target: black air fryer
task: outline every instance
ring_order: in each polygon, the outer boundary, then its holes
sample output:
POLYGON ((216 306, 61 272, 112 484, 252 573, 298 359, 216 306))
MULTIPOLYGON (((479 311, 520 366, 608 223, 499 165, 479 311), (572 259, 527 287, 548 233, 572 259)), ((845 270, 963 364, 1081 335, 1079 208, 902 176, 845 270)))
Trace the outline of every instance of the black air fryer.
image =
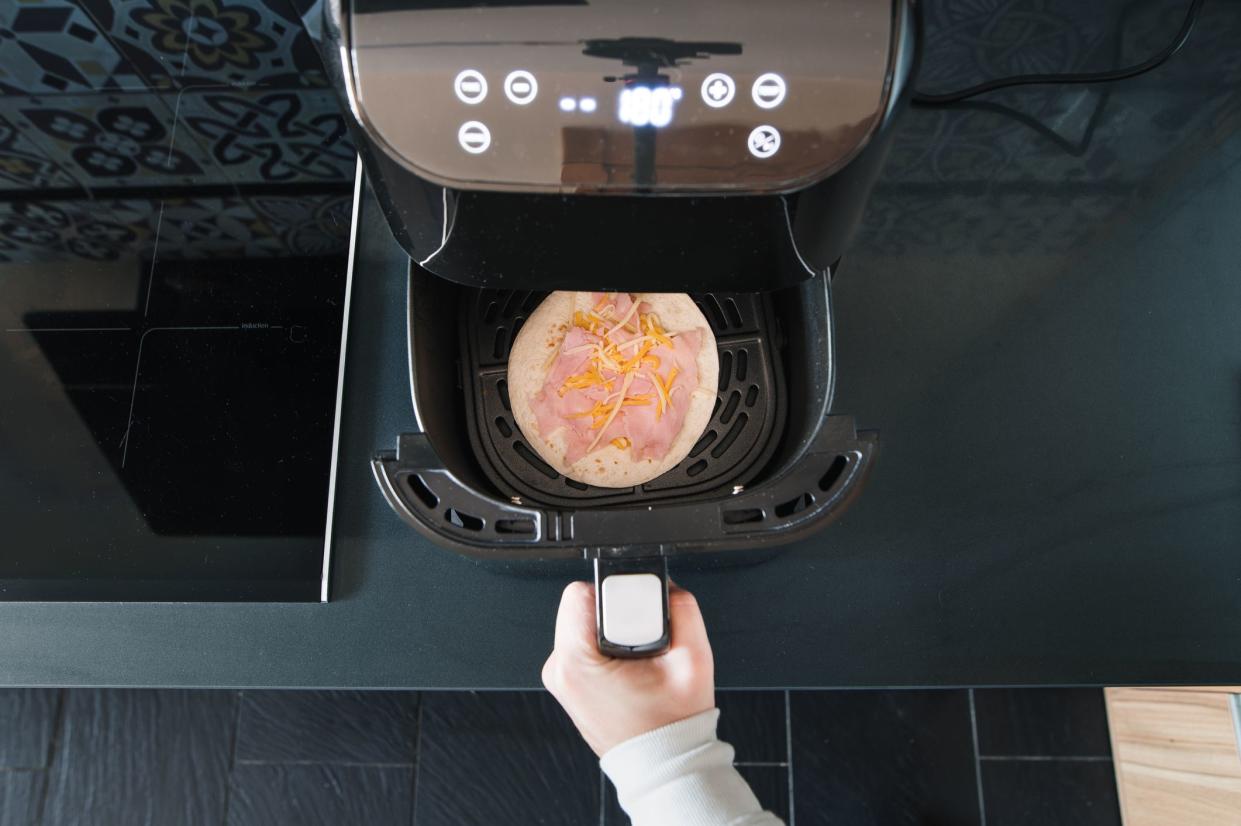
POLYGON ((856 431, 851 417, 830 412, 835 374, 829 280, 865 206, 913 60, 912 12, 908 0, 687 0, 661 4, 622 0, 480 0, 333 0, 326 11, 325 52, 353 116, 363 163, 395 236, 411 258, 408 295, 410 377, 417 430, 374 458, 374 474, 389 504, 414 528, 453 550, 491 560, 578 557, 594 560, 601 649, 621 657, 662 651, 668 642, 666 556, 675 553, 748 549, 787 543, 825 527, 861 489, 876 453, 876 434, 856 431), (507 352, 527 315, 553 289, 688 292, 705 314, 719 343, 719 393, 711 424, 680 466, 645 485, 625 490, 597 488, 560 476, 526 445, 510 411, 506 382, 507 352))

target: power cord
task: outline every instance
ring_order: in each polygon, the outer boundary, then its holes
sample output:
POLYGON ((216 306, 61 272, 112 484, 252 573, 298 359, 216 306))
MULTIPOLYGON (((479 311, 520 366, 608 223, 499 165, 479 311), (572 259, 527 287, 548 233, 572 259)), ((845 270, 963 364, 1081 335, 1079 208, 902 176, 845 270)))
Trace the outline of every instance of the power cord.
MULTIPOLYGON (((1159 67, 1179 51, 1185 43, 1193 29, 1204 0, 1192 0, 1181 28, 1169 45, 1148 59, 1130 66, 1113 70, 1094 72, 1016 75, 992 80, 959 90, 940 94, 928 94, 915 91, 910 98, 911 105, 927 107, 952 105, 976 96, 1006 88, 1019 86, 1053 84, 1087 84, 1108 83, 1138 76, 1159 67)), ((922 15, 918 14, 918 28, 922 30, 922 15)))

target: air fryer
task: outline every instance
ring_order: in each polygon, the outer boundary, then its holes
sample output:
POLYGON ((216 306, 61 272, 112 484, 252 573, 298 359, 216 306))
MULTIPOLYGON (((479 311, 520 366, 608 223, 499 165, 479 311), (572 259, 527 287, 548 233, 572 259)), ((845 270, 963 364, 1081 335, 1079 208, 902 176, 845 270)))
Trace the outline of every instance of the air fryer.
POLYGON ((396 239, 408 254, 409 377, 416 429, 373 458, 374 476, 391 507, 414 528, 453 551, 491 560, 582 558, 594 562, 601 650, 620 657, 661 651, 668 643, 666 558, 672 554, 756 549, 786 543, 824 528, 859 494, 874 461, 878 437, 831 408, 835 375, 830 279, 863 211, 909 76, 914 41, 910 0, 772 0, 766 3, 702 0, 657 5, 627 0, 566 1, 338 0, 325 11, 325 55, 354 117, 362 162, 396 239), (620 490, 593 487, 557 474, 528 446, 512 417, 506 383, 508 350, 527 315, 553 289, 688 292, 716 333, 721 368, 716 406, 708 428, 679 467, 645 485, 620 490))

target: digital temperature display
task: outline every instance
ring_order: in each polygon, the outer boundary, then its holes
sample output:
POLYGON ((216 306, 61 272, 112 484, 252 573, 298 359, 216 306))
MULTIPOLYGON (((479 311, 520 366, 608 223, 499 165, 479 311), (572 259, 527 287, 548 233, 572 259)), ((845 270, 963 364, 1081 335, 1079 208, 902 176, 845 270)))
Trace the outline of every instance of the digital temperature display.
POLYGON ((682 89, 676 86, 660 86, 656 87, 638 86, 630 86, 620 92, 618 104, 618 117, 621 122, 636 127, 665 127, 672 121, 676 103, 682 99, 682 89))

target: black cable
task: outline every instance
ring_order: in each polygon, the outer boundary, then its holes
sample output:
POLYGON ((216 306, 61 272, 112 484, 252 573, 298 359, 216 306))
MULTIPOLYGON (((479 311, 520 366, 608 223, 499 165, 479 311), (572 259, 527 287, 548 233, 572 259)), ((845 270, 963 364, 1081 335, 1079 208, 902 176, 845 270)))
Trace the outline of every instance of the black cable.
POLYGON ((1038 74, 1018 75, 992 80, 956 91, 938 94, 926 94, 915 91, 911 97, 911 104, 917 106, 941 106, 950 105, 986 93, 1015 86, 1053 84, 1089 84, 1113 82, 1134 77, 1157 68, 1178 52, 1187 40, 1193 28, 1204 0, 1192 0, 1181 28, 1171 43, 1162 50, 1146 60, 1131 66, 1113 70, 1094 72, 1038 74))
POLYGON ((1077 143, 1073 143, 1034 117, 1005 105, 986 101, 972 102, 963 102, 955 109, 962 110, 988 112, 1002 115, 1010 118, 1025 126, 1052 143, 1072 157, 1083 157, 1089 149, 1110 97, 1110 92, 1103 92, 1101 97, 1086 125, 1082 137, 1077 143))

